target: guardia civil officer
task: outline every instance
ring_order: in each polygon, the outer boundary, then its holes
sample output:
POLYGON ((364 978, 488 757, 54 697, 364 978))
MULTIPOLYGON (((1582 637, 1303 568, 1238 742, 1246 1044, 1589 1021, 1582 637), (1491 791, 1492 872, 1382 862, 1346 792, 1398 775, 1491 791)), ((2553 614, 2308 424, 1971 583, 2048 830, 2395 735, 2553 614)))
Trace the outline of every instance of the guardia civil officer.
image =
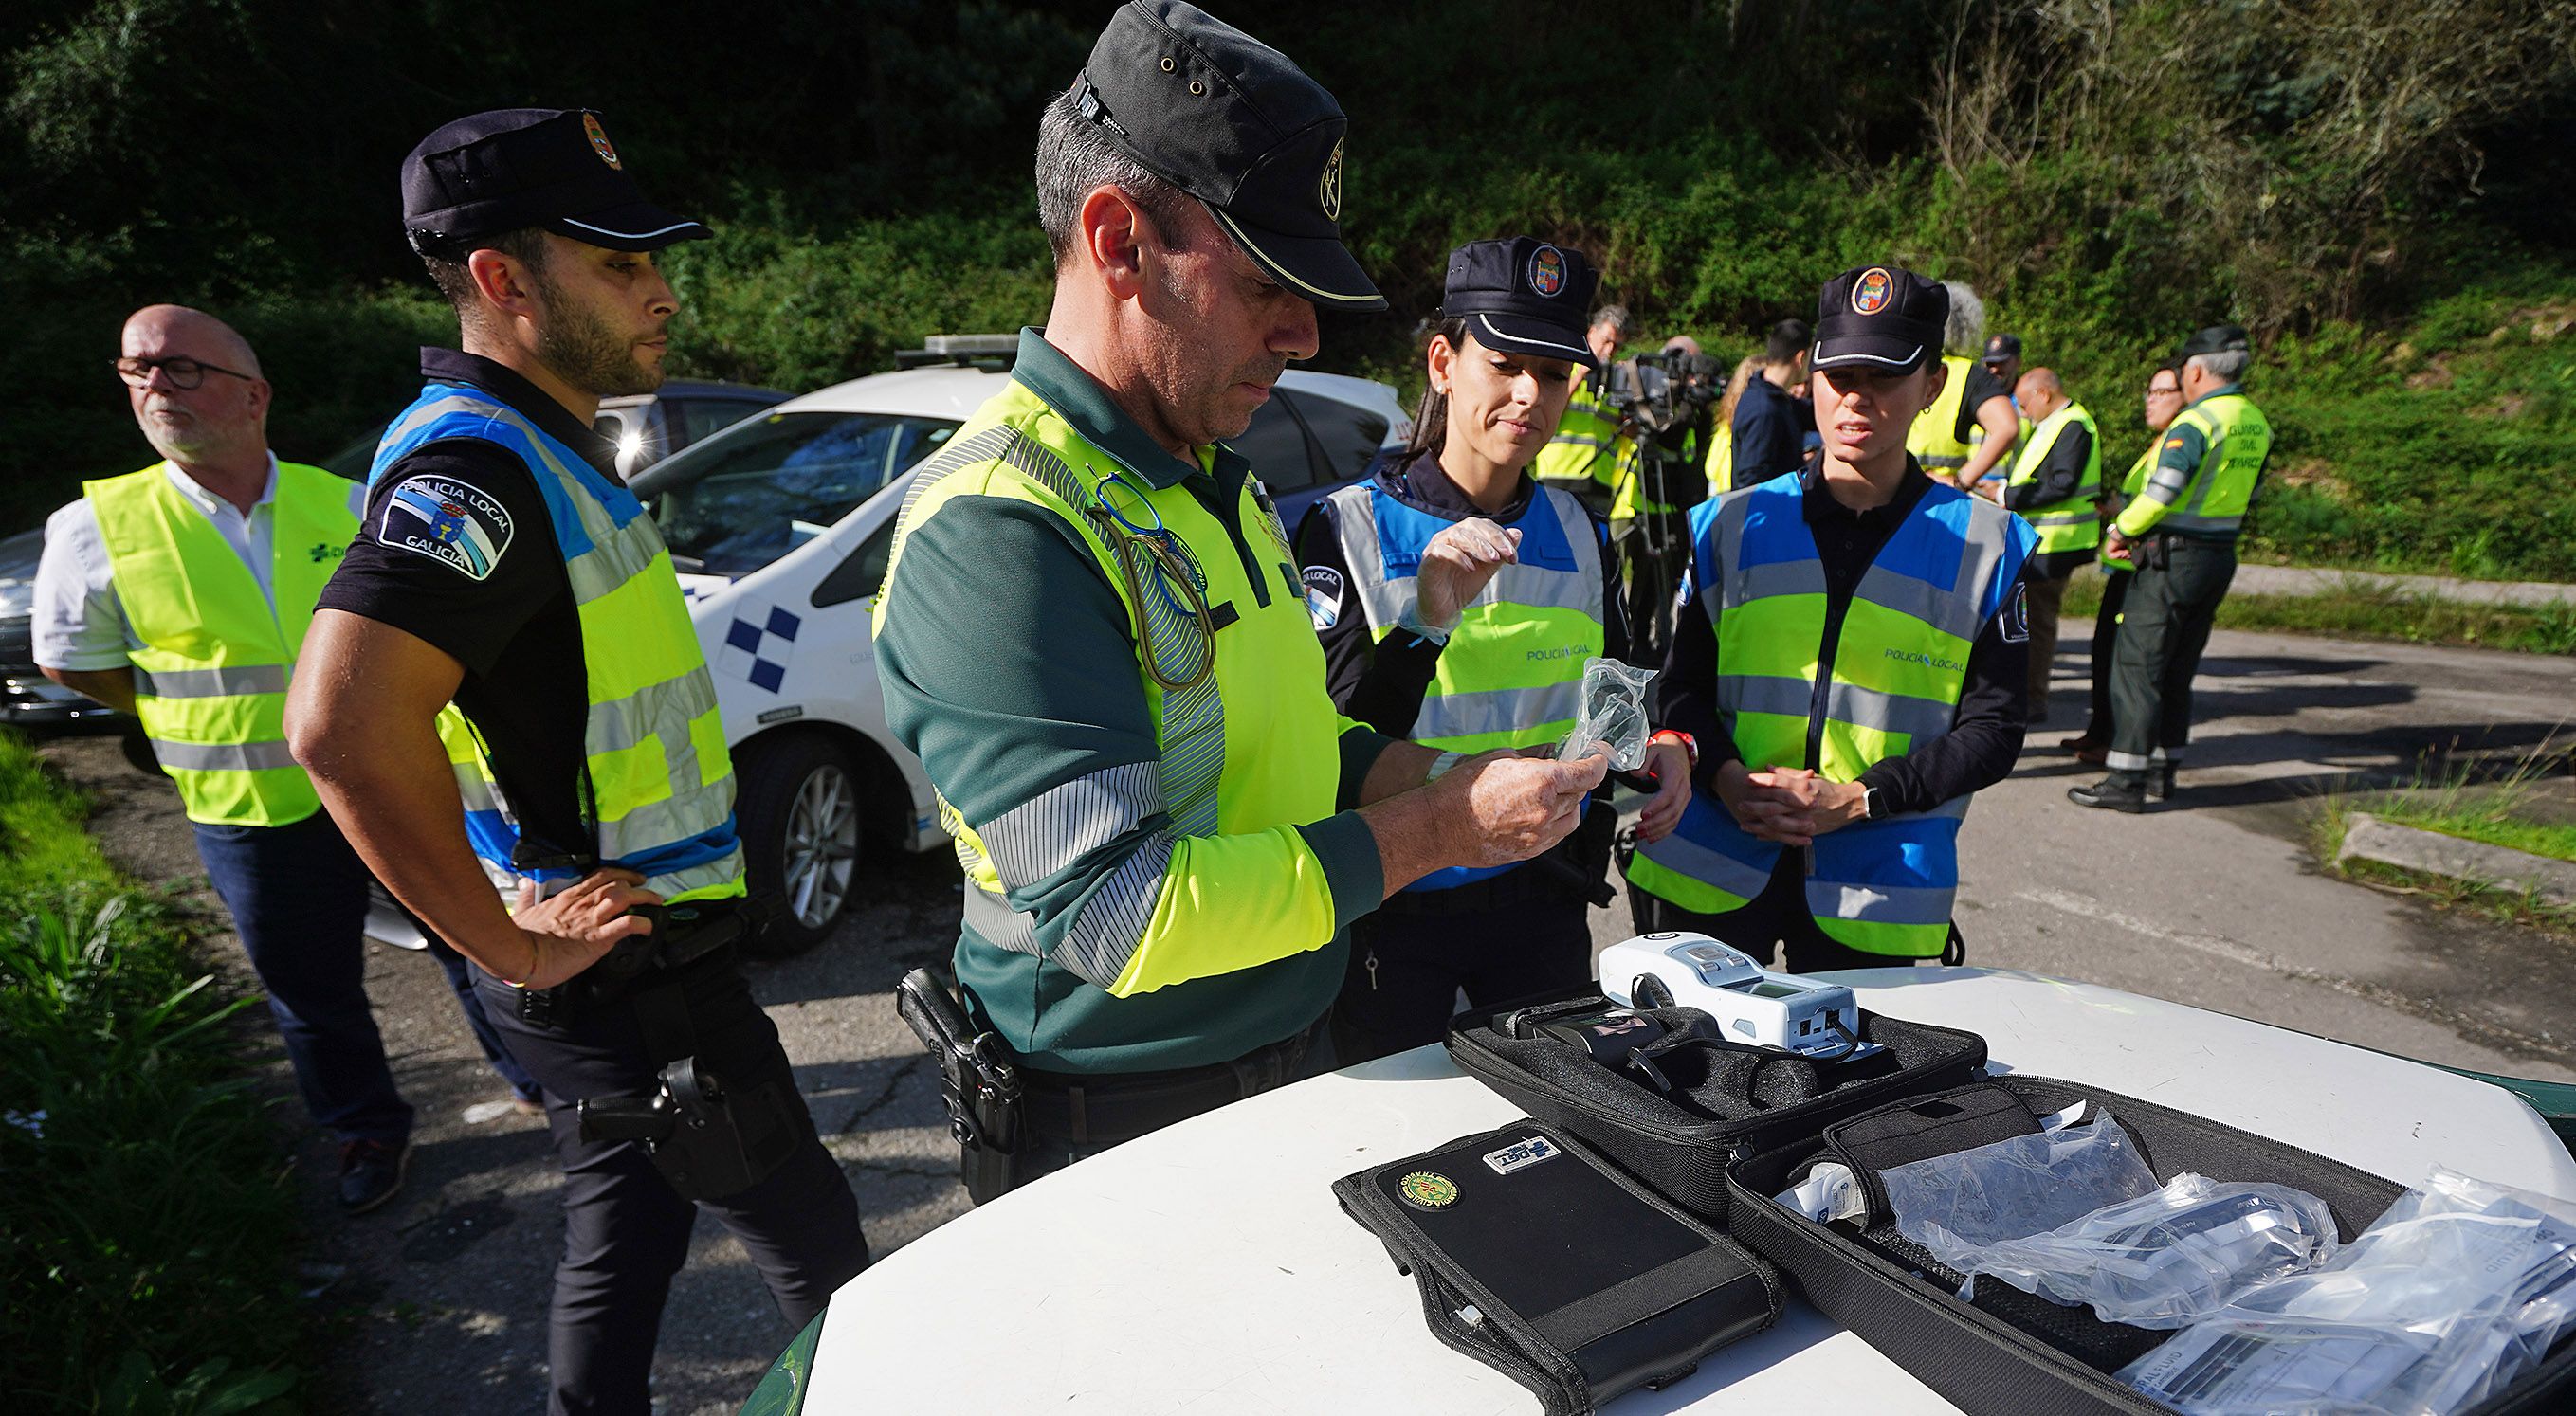
POLYGON ((1345 930, 1395 891, 1441 868, 1497 866, 1538 854, 1571 833, 1606 764, 1478 756, 1424 785, 1438 752, 1344 723, 1335 710, 1289 545, 1256 472, 1223 441, 1242 432, 1286 363, 1317 352, 1316 307, 1378 308, 1379 295, 1340 241, 1346 122, 1333 98, 1276 51, 1178 0, 1130 0, 1111 17, 1080 76, 1041 115, 1036 172, 1039 211, 1057 266, 1048 324, 1023 333, 1011 381, 916 472, 877 606, 876 654, 891 728, 923 761, 967 875, 956 971, 973 1022, 1013 1057, 1025 1101, 1008 1173, 969 1186, 977 1196, 1293 1077, 1319 1062, 1324 1017, 1345 975, 1345 930))
POLYGON ((2033 726, 2045 721, 2060 615, 2068 579, 2094 557, 2101 538, 2102 462, 2097 427, 2090 411, 2069 396, 2055 370, 2040 366, 2022 374, 2016 386, 2018 408, 2031 423, 2007 475, 1994 494, 2001 504, 2029 521, 2039 538, 2026 578, 2029 603, 2029 715, 2033 726))
POLYGON ((2238 326, 2217 326, 2196 332, 2179 350, 2185 407, 2160 440, 2154 473, 2105 534, 2105 554, 2138 566, 2123 612, 2113 669, 2114 730, 2103 781, 2068 791, 2079 805, 2133 812, 2144 810, 2149 794, 2169 798, 2189 735, 2192 680, 2235 568, 2237 534, 2272 449, 2272 427, 2241 386, 2251 361, 2247 333, 2238 326))
MULTIPOLYGON (((2103 574, 2102 595, 2090 644, 2090 715, 2083 733, 2060 740, 2059 747, 2074 754, 2081 762, 2104 764, 2112 735, 2113 712, 2110 697, 2110 683, 2118 631, 2136 564, 2128 558, 2114 559, 2097 548, 2097 561, 2103 574)), ((2169 359, 2154 370, 2142 395, 2144 420, 2151 436, 2102 508, 2104 519, 2114 518, 2141 492, 2155 468, 2162 434, 2183 408, 2180 359, 2169 359)), ((2150 778, 2150 792, 2161 790, 2160 779, 2150 778)))
MULTIPOLYGON (((1536 483, 1528 469, 1554 433, 1579 370, 1598 372, 1581 320, 1598 275, 1581 250, 1524 237, 1468 243, 1449 254, 1439 320, 1425 350, 1426 387, 1406 452, 1314 506, 1296 537, 1308 606, 1324 651, 1330 693, 1345 714, 1387 735, 1441 750, 1432 773, 1470 753, 1556 744, 1576 726, 1586 661, 1629 652, 1607 529, 1568 491, 1536 483)), ((1589 905, 1604 903, 1615 812, 1595 800, 1581 829, 1539 858, 1506 866, 1448 868, 1417 880, 1351 928, 1350 966, 1332 1017, 1337 1060, 1344 1065, 1440 1040, 1459 989, 1480 1004, 1578 984, 1590 977, 1589 905)), ((1689 794, 1687 750, 1675 736, 1653 744, 1651 768, 1667 786, 1645 809, 1638 830, 1651 838, 1667 832, 1689 794)))
POLYGON ((1956 837, 1971 794, 2008 774, 2023 740, 2027 672, 2022 577, 2037 538, 2027 523, 1996 505, 1930 479, 1904 443, 1920 412, 1942 400, 1947 371, 1938 355, 1949 298, 1941 286, 1891 264, 1844 271, 1823 288, 1810 365, 1820 451, 1799 470, 1694 510, 1692 563, 1659 692, 1658 721, 1691 734, 1702 747, 1694 797, 1671 836, 1641 845, 1627 871, 1639 929, 1699 929, 1762 958, 1780 941, 1791 971, 1893 964, 1945 954, 1958 875, 1956 837))
POLYGON ((459 315, 461 348, 422 350, 423 392, 390 426, 375 456, 364 528, 321 597, 288 705, 291 742, 354 844, 399 899, 482 971, 477 985, 518 1057, 542 1083, 564 1179, 565 1241, 556 1276, 549 1357, 553 1413, 642 1413, 662 1307, 702 1205, 738 1237, 791 1325, 802 1326, 868 1258, 851 1189, 816 1135, 774 1028, 750 995, 731 946, 746 930, 744 867, 733 820, 734 783, 713 685, 656 524, 614 474, 611 448, 589 430, 599 398, 656 388, 676 302, 653 253, 707 230, 647 202, 595 112, 512 109, 461 118, 426 137, 402 166, 406 235, 459 315), (452 699, 470 732, 440 738, 440 709, 452 699), (485 871, 516 884, 513 918, 485 871))
MULTIPOLYGON (((1966 491, 2003 469, 2021 435, 2021 418, 2011 399, 2011 388, 1981 356, 1972 360, 1968 353, 1979 349, 1984 327, 1984 305, 1973 289, 1962 282, 1942 282, 1950 304, 1944 327, 1942 365, 1945 371, 1938 396, 1921 413, 1907 435, 1907 448, 1931 476, 1966 491)), ((1997 347, 2017 361, 2020 350, 2018 338, 1997 335, 1997 347)))

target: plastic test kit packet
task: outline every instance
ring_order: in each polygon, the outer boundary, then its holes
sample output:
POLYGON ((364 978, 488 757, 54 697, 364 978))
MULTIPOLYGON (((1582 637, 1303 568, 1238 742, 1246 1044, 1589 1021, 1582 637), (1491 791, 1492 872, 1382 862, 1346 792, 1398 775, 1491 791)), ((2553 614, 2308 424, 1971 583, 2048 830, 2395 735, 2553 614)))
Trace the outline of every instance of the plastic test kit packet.
POLYGON ((2118 1375, 2145 1395, 2196 1416, 2227 1416, 2293 1410, 2391 1413, 2448 1413, 2473 1405, 2511 1384, 2576 1325, 2576 1204, 2438 1170, 2322 1268, 2257 1286, 2124 1368, 2118 1375))
POLYGON ((1631 667, 1615 660, 1595 657, 1587 660, 1581 688, 1581 716, 1557 752, 1558 760, 1575 760, 1601 749, 1609 754, 1613 771, 1634 771, 1644 766, 1649 729, 1644 704, 1644 689, 1658 671, 1631 667))

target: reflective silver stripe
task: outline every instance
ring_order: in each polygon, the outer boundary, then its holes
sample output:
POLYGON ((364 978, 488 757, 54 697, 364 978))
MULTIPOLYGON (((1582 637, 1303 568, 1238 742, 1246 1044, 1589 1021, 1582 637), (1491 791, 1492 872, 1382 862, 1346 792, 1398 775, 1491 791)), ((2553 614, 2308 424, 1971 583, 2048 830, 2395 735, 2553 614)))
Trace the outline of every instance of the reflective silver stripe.
POLYGON ((288 686, 289 669, 284 665, 245 665, 195 669, 153 671, 134 668, 136 696, 171 699, 231 697, 284 692, 288 686))
POLYGON ((1881 732, 1905 734, 1918 743, 1947 733, 1957 716, 1955 704, 1889 693, 1837 680, 1828 687, 1827 717, 1832 721, 1881 732))
POLYGON ((1967 459, 1964 455, 1934 454, 1924 454, 1917 457, 1918 463, 1928 469, 1952 469, 1963 467, 1967 459))
POLYGON ((2114 749, 2106 752, 2106 767, 2116 771, 2145 771, 2152 765, 2151 758, 2142 755, 2114 749))
POLYGON ((1167 831, 1154 834, 1085 898, 1064 939, 1051 956, 1052 960, 1088 982, 1105 989, 1114 984, 1142 943, 1160 899, 1173 848, 1173 836, 1167 831))
POLYGON ((287 743, 282 740, 234 744, 215 744, 180 742, 152 739, 151 744, 158 761, 164 768, 189 771, 245 771, 293 768, 297 766, 287 743))
POLYGON ((1749 900, 1760 895, 1770 876, 1770 867, 1750 865, 1707 845, 1688 840, 1677 831, 1655 842, 1639 843, 1638 853, 1677 873, 1749 900))
POLYGON ((2025 513, 2025 517, 2035 528, 2071 525, 2083 525, 2098 521, 2099 513, 2089 502, 2067 510, 2025 513))
POLYGON ((674 872, 647 877, 645 888, 670 899, 684 893, 723 886, 744 876, 745 864, 742 852, 738 849, 713 861, 674 872))
POLYGON ((2176 511, 2159 521, 2154 530, 2201 534, 2214 537, 2231 536, 2241 530, 2242 516, 2205 516, 2176 511))
POLYGON ((2141 492, 2157 502, 2170 502, 2176 499, 2185 488, 2190 479, 2190 475, 2159 464, 2141 492))
POLYGON ((976 829, 1001 880, 1008 889, 1025 889, 1055 874, 1164 810, 1158 763, 1149 761, 1112 766, 1051 788, 976 829))
POLYGON ((1813 699, 1812 685, 1806 680, 1771 676, 1734 675, 1720 673, 1717 680, 1718 703, 1721 711, 1728 714, 1754 712, 1805 719, 1811 715, 1813 699))
POLYGON ((1032 917, 1011 908, 1003 897, 969 880, 964 890, 963 924, 976 937, 1000 949, 1033 957, 1039 954, 1032 917))
POLYGON ((1745 567, 1733 572, 1729 588, 1736 603, 1757 599, 1799 595, 1824 595, 1827 591, 1825 572, 1820 560, 1800 560, 1745 567))
POLYGON ((699 836, 719 826, 733 810, 733 784, 730 772, 710 783, 638 807, 617 820, 597 822, 598 854, 603 859, 614 860, 699 836))
POLYGON ((1595 449, 1606 449, 1614 445, 1610 440, 1587 435, 1561 432, 1549 440, 1550 445, 1580 446, 1595 449))
MULTIPOLYGON (((1534 494, 1557 519, 1576 564, 1572 573, 1516 563, 1500 566, 1469 606, 1501 604, 1578 610, 1598 623, 1606 618, 1599 544, 1580 502, 1558 488, 1541 486, 1534 494)), ((1374 494, 1365 482, 1333 492, 1334 524, 1350 580, 1371 630, 1384 633, 1401 623, 1418 601, 1418 578, 1411 575, 1391 576, 1387 570, 1375 520, 1374 494)))
POLYGON ((1558 723, 1572 723, 1581 713, 1581 681, 1569 680, 1537 687, 1425 695, 1411 735, 1417 741, 1500 733, 1558 723))
POLYGON ((1833 882, 1818 878, 1806 880, 1806 896, 1810 912, 1824 917, 1870 923, 1908 925, 1946 925, 1951 919, 1956 890, 1937 887, 1887 887, 1833 882))
POLYGON ((1973 642, 1983 622, 1981 595, 1974 592, 1975 581, 1963 566, 1962 587, 1954 591, 1874 565, 1863 576, 1854 597, 1924 623, 1959 640, 1973 642))

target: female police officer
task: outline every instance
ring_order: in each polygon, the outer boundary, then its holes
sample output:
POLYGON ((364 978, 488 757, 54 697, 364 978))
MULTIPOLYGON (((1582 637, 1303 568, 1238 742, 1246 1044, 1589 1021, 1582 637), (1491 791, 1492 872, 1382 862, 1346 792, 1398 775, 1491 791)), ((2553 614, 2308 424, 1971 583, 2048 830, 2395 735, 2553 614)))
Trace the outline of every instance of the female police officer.
MULTIPOLYGON (((1617 606, 1617 571, 1602 526, 1570 493, 1535 483, 1528 470, 1564 415, 1577 366, 1599 372, 1583 324, 1598 276, 1582 252, 1526 237, 1469 243, 1450 254, 1440 320, 1426 350, 1427 387, 1408 448, 1313 508, 1299 534, 1309 609, 1325 649, 1329 688, 1343 712, 1384 732, 1444 750, 1439 768, 1468 753, 1553 746, 1575 725, 1586 660, 1627 650, 1617 606)), ((1354 929, 1349 970, 1334 1015, 1336 1054, 1345 1064, 1438 1040, 1460 987, 1478 1002, 1514 997, 1589 978, 1588 903, 1601 896, 1614 815, 1596 800, 1583 828, 1547 854, 1511 867, 1443 869, 1395 895, 1354 929)), ((1648 806, 1640 832, 1660 837, 1687 801, 1688 750, 1677 740, 1657 743, 1650 764, 1670 786, 1648 806)))

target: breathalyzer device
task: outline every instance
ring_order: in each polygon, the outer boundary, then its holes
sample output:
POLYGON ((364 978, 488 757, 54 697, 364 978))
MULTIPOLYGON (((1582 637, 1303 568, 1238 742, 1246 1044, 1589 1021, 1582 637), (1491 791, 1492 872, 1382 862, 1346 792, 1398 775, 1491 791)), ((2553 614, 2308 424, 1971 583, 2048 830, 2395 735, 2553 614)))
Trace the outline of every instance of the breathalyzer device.
POLYGON ((1606 948, 1597 962, 1602 995, 1629 1007, 1682 1006, 1707 1011, 1728 1040, 1820 1059, 1841 1060, 1880 1050, 1878 1045, 1860 1042, 1858 1008, 1849 988, 1765 970, 1753 958, 1702 933, 1665 931, 1636 936, 1606 948))

